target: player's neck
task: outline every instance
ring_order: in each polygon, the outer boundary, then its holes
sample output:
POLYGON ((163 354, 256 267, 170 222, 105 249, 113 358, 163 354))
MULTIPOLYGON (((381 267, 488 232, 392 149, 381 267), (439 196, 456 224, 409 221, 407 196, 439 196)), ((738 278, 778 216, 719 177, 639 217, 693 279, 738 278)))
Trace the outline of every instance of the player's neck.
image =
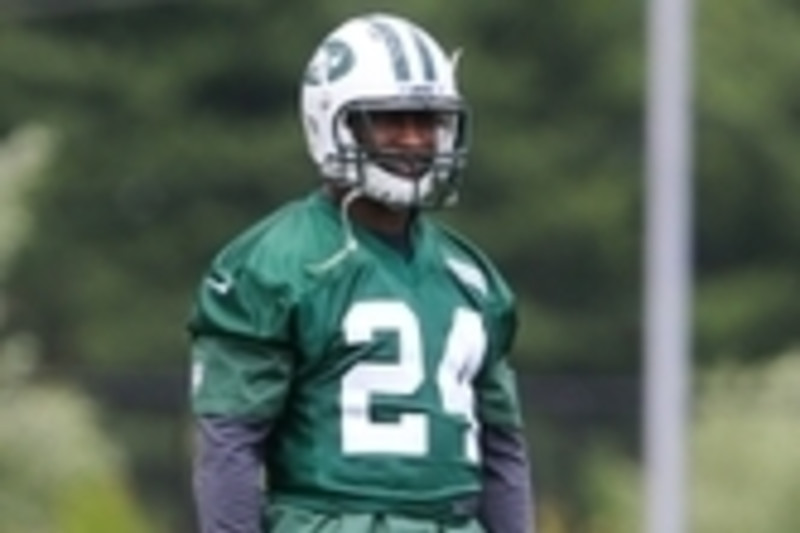
POLYGON ((400 237, 407 234, 408 226, 411 219, 411 213, 407 210, 396 210, 366 198, 359 198, 355 200, 350 208, 350 215, 353 221, 372 231, 383 235, 400 237))
MULTIPOLYGON (((348 214, 353 222, 369 230, 383 235, 401 237, 407 235, 408 227, 413 217, 413 213, 406 209, 395 209, 365 197, 360 197, 355 199, 348 209, 348 214)), ((337 189, 327 189, 328 194, 338 206, 341 202, 345 193, 337 189)))

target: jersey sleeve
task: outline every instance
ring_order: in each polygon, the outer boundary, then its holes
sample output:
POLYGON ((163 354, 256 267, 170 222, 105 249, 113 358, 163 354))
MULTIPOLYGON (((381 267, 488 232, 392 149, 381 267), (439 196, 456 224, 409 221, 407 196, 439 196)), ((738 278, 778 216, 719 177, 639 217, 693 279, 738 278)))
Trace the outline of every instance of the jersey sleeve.
POLYGON ((465 290, 472 293, 476 304, 481 308, 488 334, 487 354, 475 381, 476 409, 478 418, 483 424, 513 428, 522 428, 523 420, 518 397, 516 375, 508 359, 514 344, 517 328, 517 313, 515 297, 504 278, 489 258, 466 238, 450 228, 442 226, 448 245, 448 252, 471 267, 454 269, 470 288, 465 290))
POLYGON ((521 428, 523 424, 517 389, 516 374, 507 358, 513 345, 517 324, 516 313, 512 303, 508 302, 490 315, 491 327, 488 358, 477 378, 476 387, 479 420, 488 425, 521 428))
POLYGON ((191 404, 193 412, 198 415, 217 415, 256 419, 273 419, 282 410, 292 373, 291 319, 292 307, 285 285, 266 282, 247 268, 231 269, 216 264, 201 284, 189 324, 191 340, 192 384, 191 404))

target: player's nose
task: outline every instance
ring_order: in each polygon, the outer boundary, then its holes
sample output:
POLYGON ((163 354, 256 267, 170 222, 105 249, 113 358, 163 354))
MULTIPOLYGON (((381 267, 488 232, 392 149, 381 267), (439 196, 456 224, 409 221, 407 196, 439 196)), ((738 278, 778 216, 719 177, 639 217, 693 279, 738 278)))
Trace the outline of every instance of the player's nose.
POLYGON ((429 146, 435 136, 435 129, 433 124, 428 118, 412 114, 398 116, 397 129, 397 138, 405 146, 411 148, 416 148, 429 146))

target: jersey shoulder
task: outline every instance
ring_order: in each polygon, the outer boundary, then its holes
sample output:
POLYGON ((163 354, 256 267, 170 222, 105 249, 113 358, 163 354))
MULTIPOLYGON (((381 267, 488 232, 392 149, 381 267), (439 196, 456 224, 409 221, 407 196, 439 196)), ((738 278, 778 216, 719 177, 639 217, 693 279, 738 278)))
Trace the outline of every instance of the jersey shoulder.
POLYGON ((196 292, 189 319, 189 330, 194 333, 213 332, 261 338, 286 334, 284 326, 293 308, 318 282, 312 267, 334 254, 342 245, 341 229, 337 222, 335 208, 316 193, 306 197, 289 202, 236 236, 219 251, 204 274, 196 292))
POLYGON ((491 259, 472 241, 454 228, 437 222, 433 227, 438 236, 439 243, 442 250, 442 258, 445 267, 464 284, 469 286, 483 296, 490 305, 502 307, 514 307, 514 295, 506 279, 491 259))
POLYGON ((295 285, 304 283, 310 267, 323 261, 341 246, 342 236, 336 222, 335 214, 329 206, 323 205, 324 200, 315 193, 307 197, 292 201, 260 220, 231 240, 217 255, 213 262, 212 271, 235 278, 241 275, 253 276, 268 284, 280 284, 295 285))

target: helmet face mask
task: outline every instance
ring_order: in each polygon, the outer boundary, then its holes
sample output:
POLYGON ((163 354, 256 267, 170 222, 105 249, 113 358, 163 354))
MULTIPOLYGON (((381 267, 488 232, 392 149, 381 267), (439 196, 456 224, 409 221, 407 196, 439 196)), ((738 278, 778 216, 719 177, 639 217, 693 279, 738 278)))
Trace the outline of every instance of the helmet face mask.
POLYGON ((356 150, 363 151, 367 160, 390 173, 412 179, 420 179, 430 170, 436 156, 437 138, 437 129, 442 120, 438 111, 401 110, 397 109, 371 111, 367 108, 347 110, 346 121, 351 130, 356 142, 356 150), (409 146, 392 142, 392 132, 410 122, 414 131, 415 145, 409 146))
POLYGON ((418 102, 389 105, 357 104, 342 110, 346 115, 344 122, 350 135, 343 135, 339 129, 335 130, 335 141, 339 161, 346 167, 343 174, 357 176, 358 184, 367 195, 386 203, 397 206, 436 207, 453 202, 466 157, 465 136, 461 128, 466 123, 465 112, 461 107, 442 104, 422 107, 418 102), (382 122, 409 120, 415 123, 423 124, 422 129, 430 132, 429 144, 413 148, 379 144, 375 139, 382 122))
POLYGON ((422 29, 402 19, 386 15, 372 15, 353 19, 332 32, 312 56, 302 89, 302 110, 308 148, 324 179, 340 186, 359 189, 363 195, 393 207, 441 207, 456 202, 461 173, 466 164, 468 111, 455 86, 455 61, 445 56, 438 44, 422 29), (381 145, 373 141, 373 133, 383 118, 403 115, 422 123, 432 136, 430 146, 415 150, 381 145))

